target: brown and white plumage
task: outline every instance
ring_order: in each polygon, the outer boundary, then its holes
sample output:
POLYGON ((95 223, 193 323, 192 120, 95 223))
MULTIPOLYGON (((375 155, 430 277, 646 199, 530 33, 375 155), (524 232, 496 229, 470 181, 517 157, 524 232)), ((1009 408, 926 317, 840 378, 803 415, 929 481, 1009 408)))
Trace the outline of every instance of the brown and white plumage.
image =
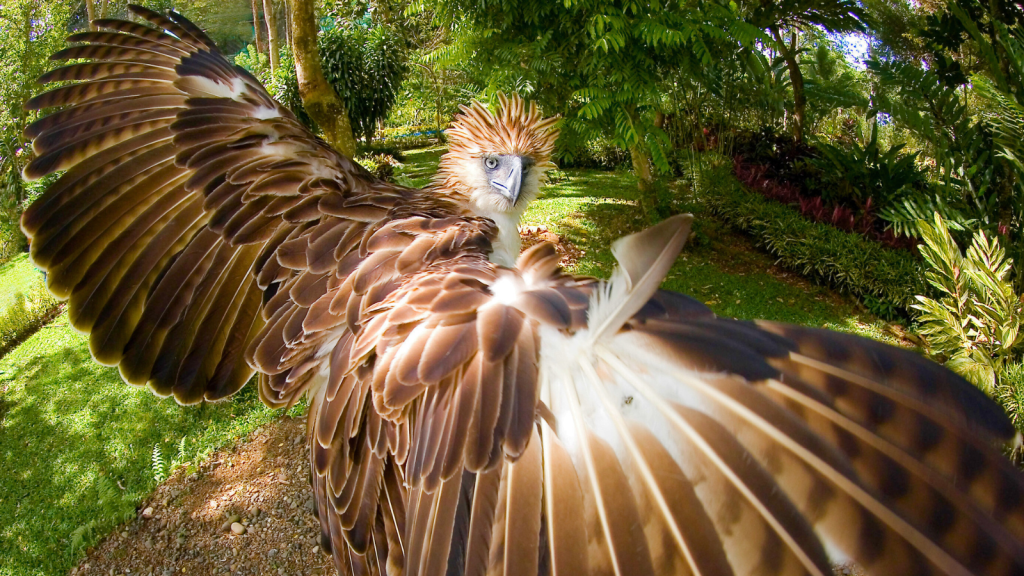
MULTIPOLYGON (((44 80, 83 80, 35 97, 29 108, 62 107, 28 129, 38 156, 25 171, 31 177, 67 170, 22 217, 36 263, 47 270, 50 290, 68 300, 72 325, 88 333, 96 360, 118 366, 125 380, 186 403, 226 398, 259 371, 261 399, 283 407, 309 392, 312 483, 324 538, 342 574, 828 574, 830 558, 852 558, 874 574, 1024 574, 1024 478, 998 452, 1015 431, 999 408, 961 378, 909 352, 822 330, 722 319, 686 296, 656 290, 689 232, 689 217, 676 217, 614 246, 621 268, 609 283, 565 275, 550 244, 530 249, 509 266, 510 246, 498 240, 508 229, 466 191, 444 183, 457 167, 424 192, 381 182, 310 134, 249 75, 224 60, 202 32, 181 16, 133 9, 157 28, 105 19, 55 57, 90 59, 49 73, 44 80)), ((522 151, 480 144, 482 155, 508 156, 465 180, 504 191, 515 214, 527 166, 522 151)), ((516 100, 520 116, 531 119, 542 156, 552 125, 516 100)))

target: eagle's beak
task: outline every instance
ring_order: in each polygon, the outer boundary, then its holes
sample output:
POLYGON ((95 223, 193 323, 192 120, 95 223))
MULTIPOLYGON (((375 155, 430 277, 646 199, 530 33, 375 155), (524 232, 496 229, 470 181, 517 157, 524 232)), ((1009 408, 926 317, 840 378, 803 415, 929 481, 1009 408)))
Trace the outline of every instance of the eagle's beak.
POLYGON ((513 156, 508 158, 507 162, 509 167, 508 172, 503 181, 499 179, 495 179, 491 180, 491 184, 514 205, 519 197, 521 187, 522 179, 523 159, 518 156, 513 156))

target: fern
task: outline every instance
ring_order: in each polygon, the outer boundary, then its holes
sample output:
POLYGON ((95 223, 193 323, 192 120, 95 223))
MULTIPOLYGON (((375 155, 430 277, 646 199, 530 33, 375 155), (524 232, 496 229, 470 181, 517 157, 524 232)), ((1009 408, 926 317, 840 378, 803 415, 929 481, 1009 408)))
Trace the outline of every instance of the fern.
POLYGON ((96 544, 101 535, 107 533, 112 527, 130 520, 135 516, 135 508, 133 503, 141 499, 144 495, 140 493, 124 493, 109 476, 99 476, 94 485, 95 495, 98 511, 95 518, 73 530, 68 536, 67 554, 73 555, 96 544))
POLYGON ((159 484, 164 482, 168 476, 168 467, 166 462, 164 459, 159 443, 154 445, 151 461, 152 465, 152 471, 154 480, 159 484))
POLYGON ((179 442, 176 455, 171 461, 170 468, 175 469, 186 464, 187 462, 187 452, 186 450, 187 436, 182 436, 179 442))
POLYGON ((73 555, 79 551, 87 548, 93 545, 97 541, 96 532, 97 520, 92 520, 75 529, 69 536, 68 554, 73 555))
POLYGON ((978 222, 953 206, 940 194, 936 194, 934 190, 929 190, 925 192, 915 192, 901 198, 879 211, 879 217, 888 222, 895 234, 916 237, 921 237, 921 224, 926 223, 938 213, 950 229, 960 231, 972 229, 978 222))

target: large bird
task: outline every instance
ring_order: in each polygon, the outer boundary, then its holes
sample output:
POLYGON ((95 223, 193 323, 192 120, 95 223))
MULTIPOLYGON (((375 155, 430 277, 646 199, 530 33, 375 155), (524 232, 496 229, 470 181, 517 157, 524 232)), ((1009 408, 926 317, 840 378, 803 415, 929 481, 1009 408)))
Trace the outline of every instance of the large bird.
POLYGON ((607 283, 563 274, 551 245, 540 245, 515 258, 514 223, 545 168, 552 141, 551 123, 515 99, 495 115, 471 107, 454 134, 461 142, 435 185, 419 191, 381 182, 310 134, 247 73, 227 62, 201 30, 176 13, 160 14, 136 6, 134 13, 155 26, 101 19, 96 32, 77 33, 55 59, 85 59, 44 75, 43 82, 77 80, 31 99, 29 109, 60 108, 28 128, 37 157, 26 169, 27 178, 66 171, 22 217, 35 262, 48 271, 48 287, 68 305, 72 325, 90 333, 90 348, 97 361, 118 366, 125 380, 186 403, 227 398, 259 371, 261 397, 272 406, 286 406, 308 392, 312 479, 324 541, 342 574, 664 574, 723 575, 829 574, 831 560, 852 558, 872 574, 1024 575, 1024 477, 999 452, 1015 431, 998 406, 958 376, 911 353, 855 337, 809 328, 719 318, 691 298, 656 289, 688 235, 689 217, 677 216, 613 246, 621 267, 607 283))

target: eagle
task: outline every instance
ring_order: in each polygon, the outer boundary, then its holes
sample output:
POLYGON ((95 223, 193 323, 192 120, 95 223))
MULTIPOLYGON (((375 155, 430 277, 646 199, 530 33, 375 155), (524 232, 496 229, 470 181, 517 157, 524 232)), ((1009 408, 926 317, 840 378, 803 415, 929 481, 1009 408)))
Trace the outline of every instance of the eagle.
POLYGON ((64 171, 22 215, 34 262, 48 272, 47 288, 67 302, 70 323, 87 334, 96 361, 117 366, 124 380, 185 404, 228 399, 258 372, 260 398, 272 407, 289 406, 308 394, 309 470, 324 542, 340 574, 565 575, 829 575, 833 560, 853 560, 873 575, 1024 575, 1024 477, 1000 452, 1016 431, 998 406, 959 376, 909 351, 826 330, 718 317, 695 299, 658 288, 689 234, 690 216, 679 215, 612 245, 620 266, 607 282, 565 274, 550 243, 520 251, 514 225, 550 166, 555 124, 518 98, 505 99, 494 115, 478 104, 465 109, 451 131, 452 146, 433 185, 412 189, 381 181, 313 135, 248 73, 227 61, 204 32, 179 14, 131 7, 144 23, 102 19, 52 58, 75 61, 40 78, 62 84, 29 100, 29 110, 56 109, 27 128, 36 157, 25 169, 27 179, 64 171))

